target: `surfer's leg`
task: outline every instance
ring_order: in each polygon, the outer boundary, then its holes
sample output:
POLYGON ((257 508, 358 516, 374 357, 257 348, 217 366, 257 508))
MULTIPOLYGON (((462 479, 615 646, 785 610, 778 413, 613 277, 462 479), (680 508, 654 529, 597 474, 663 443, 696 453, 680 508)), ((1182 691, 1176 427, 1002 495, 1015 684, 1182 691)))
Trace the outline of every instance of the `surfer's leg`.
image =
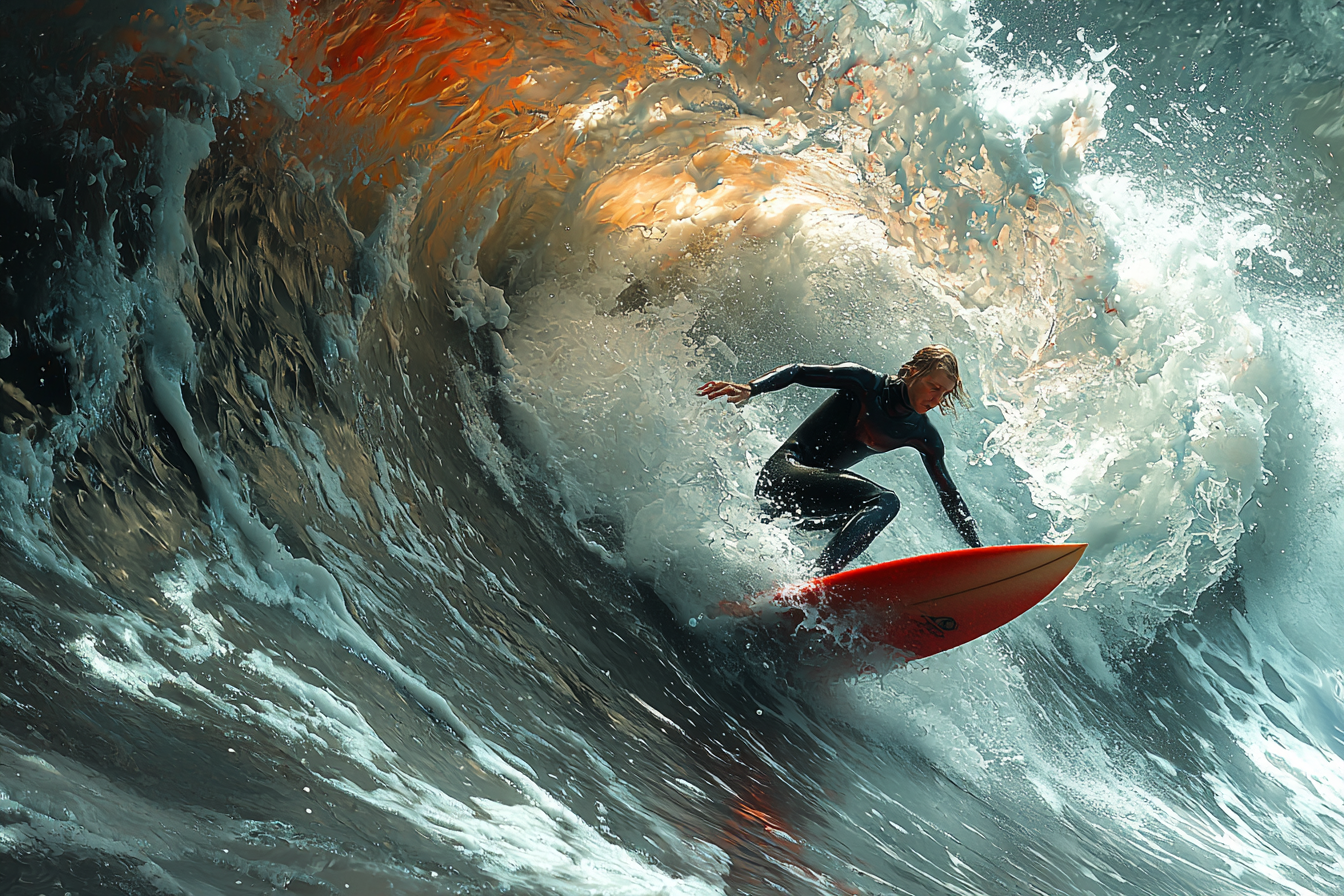
POLYGON ((874 485, 880 493, 871 498, 863 508, 846 522, 827 545, 818 559, 816 566, 820 576, 830 575, 843 569, 864 551, 876 537, 898 514, 900 506, 899 498, 892 492, 874 485))
POLYGON ((842 569, 867 548, 881 530, 893 520, 899 511, 900 501, 894 493, 861 476, 848 471, 805 466, 782 452, 771 458, 762 471, 756 491, 773 516, 787 515, 799 518, 801 526, 811 528, 839 528, 817 562, 819 575, 827 575, 842 569))
POLYGON ((855 511, 845 495, 836 493, 831 481, 842 472, 804 465, 787 452, 779 451, 769 459, 759 475, 755 493, 761 501, 767 518, 786 516, 796 518, 804 528, 837 528, 855 511))

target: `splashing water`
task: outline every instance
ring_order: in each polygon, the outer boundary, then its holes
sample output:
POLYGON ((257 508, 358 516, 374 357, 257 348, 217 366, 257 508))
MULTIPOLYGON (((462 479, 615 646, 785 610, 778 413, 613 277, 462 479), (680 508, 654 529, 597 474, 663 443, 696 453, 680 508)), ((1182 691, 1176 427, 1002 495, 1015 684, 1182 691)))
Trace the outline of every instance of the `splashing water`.
MULTIPOLYGON (((5 97, 0 103, 0 631, 8 676, 0 694, 0 880, 6 892, 483 891, 566 893, 1324 893, 1338 891, 1342 734, 1331 551, 1339 542, 1336 416, 1327 387, 1337 345, 1339 47, 1324 36, 1340 13, 1309 2, 1288 11, 1113 4, 666 2, 235 2, 139 9, 36 6, 5 13, 5 97), (761 463, 822 396, 794 388, 733 409, 694 396, 706 378, 744 380, 782 363, 851 361, 890 371, 929 341, 956 350, 975 409, 941 422, 950 467, 988 542, 1088 541, 1086 561, 1049 601, 986 640, 858 679, 818 681, 781 632, 716 614, 718 603, 804 579, 817 537, 760 519, 752 491, 761 463)), ((924 474, 900 452, 865 461, 862 472, 901 493, 904 513, 868 550, 872 561, 957 546, 924 474)))

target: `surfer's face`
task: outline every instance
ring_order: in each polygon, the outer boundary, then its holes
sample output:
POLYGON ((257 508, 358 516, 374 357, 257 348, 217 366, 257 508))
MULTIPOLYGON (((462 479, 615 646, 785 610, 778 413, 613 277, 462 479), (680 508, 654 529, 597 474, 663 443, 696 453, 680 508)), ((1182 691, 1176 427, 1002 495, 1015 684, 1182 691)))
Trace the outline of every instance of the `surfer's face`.
POLYGON ((956 380, 946 372, 939 370, 934 370, 907 383, 908 396, 912 407, 917 413, 926 414, 938 406, 948 394, 949 395, 956 389, 956 380))

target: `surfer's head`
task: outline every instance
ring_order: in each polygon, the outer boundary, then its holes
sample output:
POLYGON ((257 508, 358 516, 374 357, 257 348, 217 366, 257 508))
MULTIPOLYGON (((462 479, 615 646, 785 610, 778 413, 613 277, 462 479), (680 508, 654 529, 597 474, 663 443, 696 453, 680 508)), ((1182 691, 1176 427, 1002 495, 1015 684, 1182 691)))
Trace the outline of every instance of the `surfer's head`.
POLYGON ((946 346, 935 344, 922 348, 905 364, 901 367, 898 375, 906 383, 909 399, 914 410, 919 413, 926 413, 938 407, 945 413, 950 411, 955 415, 957 402, 969 408, 970 402, 961 380, 958 362, 952 351, 946 346))

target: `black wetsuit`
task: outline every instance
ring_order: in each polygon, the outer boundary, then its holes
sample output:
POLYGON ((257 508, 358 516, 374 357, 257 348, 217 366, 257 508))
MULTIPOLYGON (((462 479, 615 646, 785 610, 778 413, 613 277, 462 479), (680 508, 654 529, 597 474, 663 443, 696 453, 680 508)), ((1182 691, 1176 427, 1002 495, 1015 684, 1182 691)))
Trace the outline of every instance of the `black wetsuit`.
POLYGON ((901 503, 894 493, 846 469, 868 457, 905 446, 918 450, 949 518, 969 547, 981 546, 974 521, 945 467, 943 440, 925 414, 916 413, 910 405, 905 381, 851 363, 832 366, 793 364, 776 369, 750 382, 751 395, 777 390, 793 384, 838 390, 818 407, 775 452, 762 469, 756 490, 772 517, 787 515, 797 517, 804 528, 839 529, 816 562, 820 576, 838 572, 856 558, 897 514, 901 503))

